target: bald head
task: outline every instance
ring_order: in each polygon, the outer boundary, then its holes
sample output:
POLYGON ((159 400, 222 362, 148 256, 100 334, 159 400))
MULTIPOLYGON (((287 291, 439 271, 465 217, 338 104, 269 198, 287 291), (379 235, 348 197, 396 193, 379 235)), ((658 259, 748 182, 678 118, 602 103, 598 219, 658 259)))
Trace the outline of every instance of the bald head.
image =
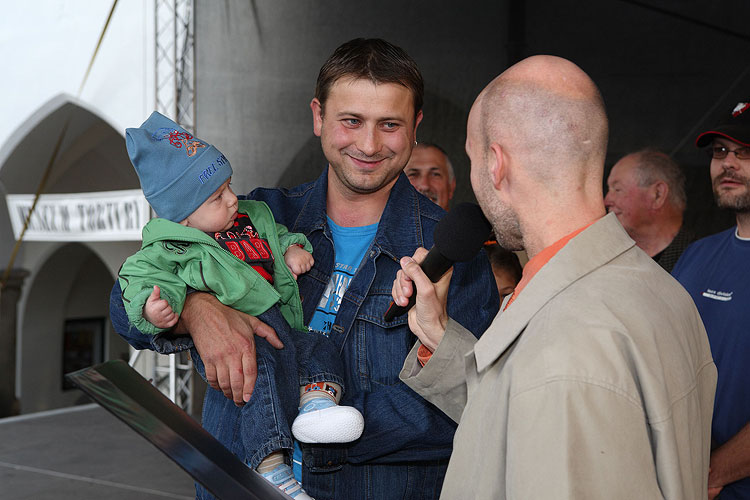
POLYGON ((466 148, 471 161, 471 182, 476 196, 485 214, 492 224, 499 242, 507 249, 525 249, 530 257, 567 234, 601 217, 605 213, 602 189, 603 166, 606 150, 608 127, 602 98, 595 84, 579 67, 567 60, 551 56, 535 56, 526 59, 508 69, 489 84, 476 100, 469 115, 466 148))
POLYGON ((483 91, 475 104, 479 108, 478 127, 486 150, 492 142, 499 144, 521 161, 533 176, 544 183, 554 180, 559 189, 559 182, 601 184, 608 132, 608 126, 602 98, 595 84, 579 67, 567 60, 552 56, 533 56, 514 65, 491 82, 483 91))

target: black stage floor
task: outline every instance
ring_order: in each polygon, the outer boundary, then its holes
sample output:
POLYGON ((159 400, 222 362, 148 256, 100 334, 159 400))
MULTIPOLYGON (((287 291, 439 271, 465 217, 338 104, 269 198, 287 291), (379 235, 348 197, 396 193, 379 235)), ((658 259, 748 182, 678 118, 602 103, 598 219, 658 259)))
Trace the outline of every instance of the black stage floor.
POLYGON ((9 500, 80 499, 132 500, 136 499, 151 500, 167 498, 178 499, 194 499, 194 490, 192 478, 151 444, 112 415, 97 405, 91 404, 67 409, 0 419, 0 498, 9 500))

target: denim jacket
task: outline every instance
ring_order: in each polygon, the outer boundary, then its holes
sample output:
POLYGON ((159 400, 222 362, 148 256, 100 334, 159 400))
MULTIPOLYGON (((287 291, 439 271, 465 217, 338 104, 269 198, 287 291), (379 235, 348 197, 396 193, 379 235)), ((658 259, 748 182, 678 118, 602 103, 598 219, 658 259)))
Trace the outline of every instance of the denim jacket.
MULTIPOLYGON (((392 299, 391 292, 401 256, 412 255, 418 246, 429 248, 433 245, 434 227, 445 212, 416 191, 403 173, 393 187, 371 247, 346 291, 331 331, 331 336, 340 348, 344 363, 347 391, 341 404, 355 405, 364 414, 366 423, 363 436, 353 444, 341 448, 319 447, 305 448, 305 460, 308 465, 311 452, 316 457, 312 463, 336 464, 346 460, 353 463, 371 462, 384 463, 426 460, 449 457, 454 429, 452 421, 418 396, 399 380, 399 373, 415 338, 408 327, 406 314, 386 323, 383 316, 392 299)), ((278 223, 286 225, 290 231, 305 234, 315 250, 315 264, 311 270, 297 279, 303 302, 304 322, 309 322, 330 279, 334 265, 334 247, 326 216, 327 170, 315 181, 292 189, 255 189, 250 196, 254 199, 265 201, 271 208, 278 223)), ((470 262, 456 265, 451 282, 448 305, 448 314, 478 337, 488 327, 498 310, 499 299, 495 282, 486 256, 482 254, 470 262)))
MULTIPOLYGON (((330 335, 339 348, 343 359, 346 390, 341 404, 356 406, 366 418, 363 436, 353 443, 338 445, 303 446, 304 462, 313 472, 337 471, 343 464, 400 464, 394 469, 414 467, 414 463, 447 459, 451 454, 455 423, 399 380, 399 371, 416 338, 408 328, 406 314, 388 323, 382 319, 391 301, 391 289, 402 255, 412 255, 417 247, 430 248, 433 244, 433 230, 444 211, 414 189, 402 173, 392 189, 373 242, 343 298, 330 335)), ((308 324, 330 279, 335 263, 333 242, 326 215, 327 167, 317 180, 291 189, 257 188, 248 197, 267 202, 277 222, 286 226, 290 232, 304 233, 314 248, 315 262, 312 269, 297 279, 303 306, 304 323, 308 324)), ((483 252, 471 261, 455 265, 449 293, 448 314, 477 337, 488 327, 499 309, 499 297, 488 260, 483 252)), ((163 352, 193 347, 189 338, 146 338, 123 321, 118 310, 117 284, 113 292, 111 316, 116 330, 136 348, 148 348, 163 352)), ((317 473, 304 479, 314 481, 317 473)))

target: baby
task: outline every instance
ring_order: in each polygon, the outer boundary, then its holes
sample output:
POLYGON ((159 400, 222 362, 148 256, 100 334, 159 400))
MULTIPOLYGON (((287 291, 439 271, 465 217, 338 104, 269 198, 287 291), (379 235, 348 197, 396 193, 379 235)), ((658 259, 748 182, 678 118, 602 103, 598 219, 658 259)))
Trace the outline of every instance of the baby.
POLYGON ((254 316, 278 307, 289 329, 275 329, 285 348, 278 351, 256 336, 258 374, 253 395, 242 409, 242 430, 247 456, 240 458, 293 498, 304 500, 310 498, 294 478, 289 463, 292 440, 289 435, 289 421, 293 420, 292 433, 299 441, 311 443, 337 443, 354 441, 361 435, 364 424, 362 415, 354 408, 337 405, 342 393, 341 362, 336 348, 328 337, 308 332, 304 326, 296 276, 310 270, 314 263, 311 245, 304 235, 290 232, 275 221, 269 207, 263 202, 237 199, 230 186, 232 169, 226 157, 214 147, 194 137, 168 118, 155 111, 140 127, 127 129, 127 150, 138 175, 145 196, 158 216, 144 227, 142 249, 126 260, 119 273, 124 303, 130 322, 144 333, 159 335, 178 323, 188 288, 213 294, 225 305, 254 316))

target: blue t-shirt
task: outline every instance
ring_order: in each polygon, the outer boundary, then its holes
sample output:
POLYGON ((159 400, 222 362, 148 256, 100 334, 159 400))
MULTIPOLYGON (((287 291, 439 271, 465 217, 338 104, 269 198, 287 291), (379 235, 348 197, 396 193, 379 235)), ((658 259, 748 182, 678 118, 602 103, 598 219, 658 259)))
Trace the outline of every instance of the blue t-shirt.
POLYGON ((328 217, 328 223, 333 237, 335 256, 335 264, 333 273, 310 322, 309 329, 328 335, 334 322, 344 295, 361 262, 370 246, 377 231, 378 224, 355 227, 343 227, 336 224, 328 217))
MULTIPOLYGON (((723 444, 750 422, 750 239, 738 238, 735 228, 698 240, 687 248, 672 271, 673 276, 687 289, 696 304, 707 331, 713 356, 718 372, 718 377, 712 426, 712 437, 718 446, 723 444)), ((720 499, 750 499, 750 477, 729 485, 725 486, 720 495, 720 499)))
MULTIPOLYGON (((328 336, 337 315, 342 298, 372 242, 377 231, 378 224, 355 227, 343 227, 336 224, 328 217, 328 223, 333 237, 335 256, 335 266, 330 280, 310 321, 309 330, 318 332, 328 336)), ((297 481, 302 482, 302 452, 299 444, 295 439, 292 462, 293 471, 297 481)))

